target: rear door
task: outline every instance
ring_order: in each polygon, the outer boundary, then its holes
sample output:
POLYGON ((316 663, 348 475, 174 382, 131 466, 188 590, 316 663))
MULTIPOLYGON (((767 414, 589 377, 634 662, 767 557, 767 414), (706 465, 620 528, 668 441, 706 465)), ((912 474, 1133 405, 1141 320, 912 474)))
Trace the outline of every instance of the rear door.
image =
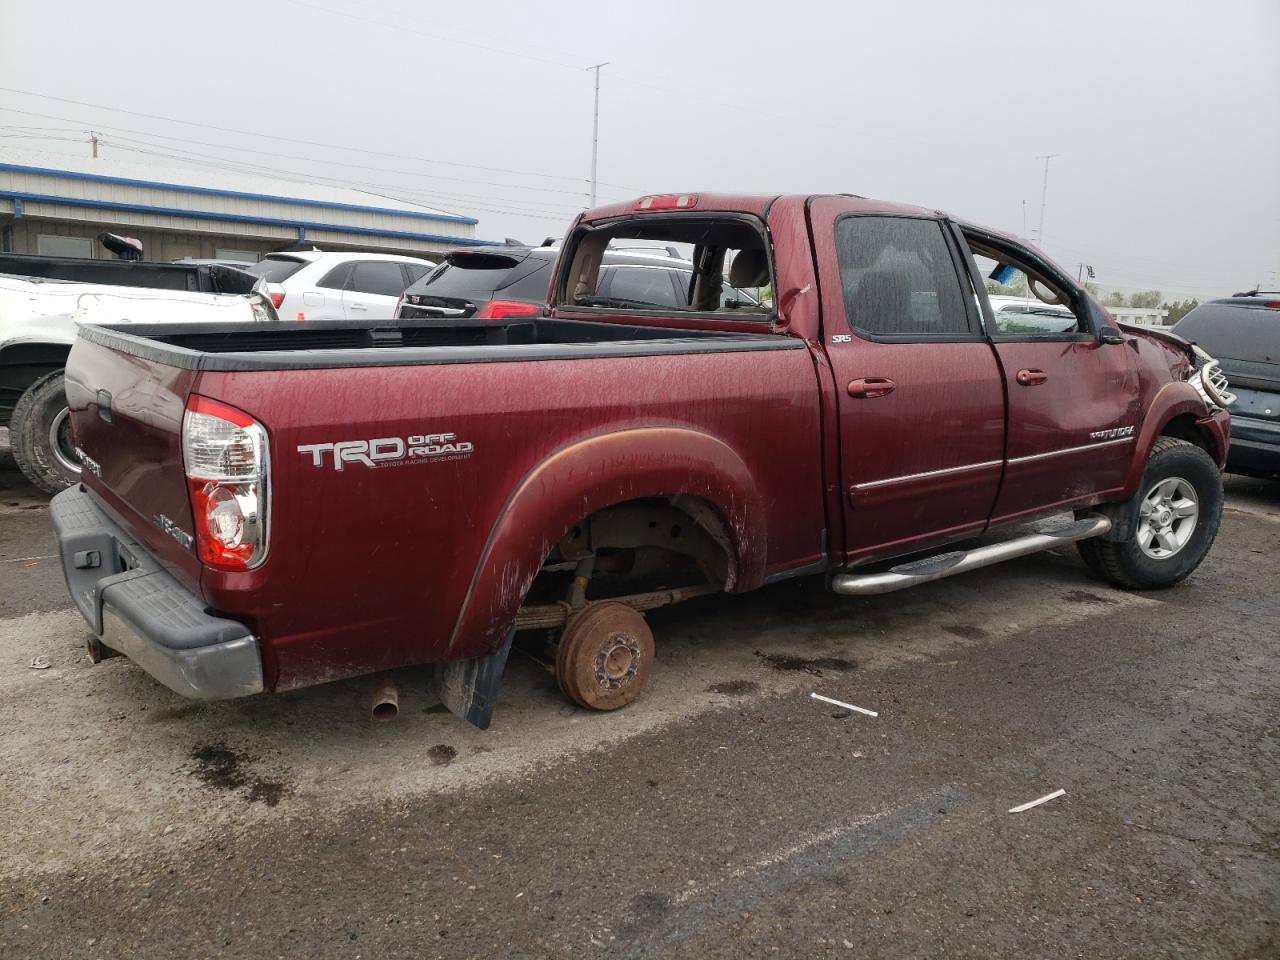
POLYGON ((1072 281, 1040 255, 1007 239, 965 228, 961 233, 974 258, 986 301, 989 286, 1025 299, 1026 310, 1002 310, 990 315, 988 329, 1003 371, 1008 394, 1008 440, 1005 476, 991 522, 996 523, 1075 504, 1121 487, 1131 458, 1140 417, 1137 375, 1131 350, 1122 345, 1101 342, 1098 329, 1101 319, 1072 281))
POLYGON ((869 213, 855 200, 822 197, 811 204, 811 221, 821 281, 824 336, 838 391, 841 472, 846 506, 846 549, 852 562, 899 555, 983 531, 999 488, 1003 456, 1005 401, 998 362, 982 332, 978 309, 960 251, 948 226, 938 218, 869 213))
POLYGON ((393 261, 361 260, 354 263, 343 294, 344 315, 349 319, 386 319, 394 316, 396 304, 409 282, 400 263, 393 261))

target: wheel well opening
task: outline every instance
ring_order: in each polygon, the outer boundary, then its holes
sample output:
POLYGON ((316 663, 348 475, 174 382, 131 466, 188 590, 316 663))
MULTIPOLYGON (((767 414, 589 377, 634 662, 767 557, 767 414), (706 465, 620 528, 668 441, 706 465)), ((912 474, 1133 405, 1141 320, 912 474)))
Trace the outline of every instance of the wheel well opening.
POLYGON ((10 345, 0 352, 0 426, 8 423, 14 407, 24 392, 36 381, 64 366, 70 349, 68 345, 37 343, 22 343, 10 345))
POLYGON ((593 600, 658 589, 711 585, 730 590, 737 578, 736 554, 726 524, 717 509, 701 498, 676 495, 635 499, 607 506, 574 523, 554 545, 539 572, 526 603, 548 602, 561 599, 580 561, 594 556, 595 561, 586 595, 593 600))
POLYGON ((1189 413, 1179 415, 1170 420, 1162 429, 1160 435, 1179 439, 1193 444, 1204 450, 1213 458, 1218 459, 1219 453, 1213 441, 1199 426, 1194 415, 1189 413))

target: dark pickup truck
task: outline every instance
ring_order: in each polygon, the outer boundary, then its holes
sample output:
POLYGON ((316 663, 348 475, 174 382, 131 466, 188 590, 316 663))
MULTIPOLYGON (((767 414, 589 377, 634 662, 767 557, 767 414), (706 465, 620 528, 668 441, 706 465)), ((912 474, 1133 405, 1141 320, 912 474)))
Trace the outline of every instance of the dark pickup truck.
POLYGON ((823 575, 838 594, 880 594, 1075 541, 1092 571, 1121 588, 1167 588, 1193 572, 1210 548, 1219 524, 1229 427, 1217 364, 1176 336, 1116 327, 1104 309, 1044 255, 1006 235, 930 211, 848 196, 688 195, 647 197, 582 214, 567 233, 541 316, 484 321, 316 325, 284 331, 268 325, 83 327, 66 366, 73 433, 85 467, 80 484, 54 498, 52 512, 69 590, 92 629, 91 654, 123 653, 185 697, 220 698, 282 690, 414 664, 438 662, 442 699, 478 726, 488 725, 507 654, 517 630, 550 639, 554 673, 567 697, 597 710, 623 706, 637 695, 653 665, 653 640, 642 611, 710 591, 744 592, 791 577, 823 575), (606 250, 640 242, 691 251, 686 307, 600 295, 595 287, 606 250), (1051 311, 993 314, 985 287, 1019 273, 1051 311), (723 299, 723 282, 773 291, 764 304, 723 299))

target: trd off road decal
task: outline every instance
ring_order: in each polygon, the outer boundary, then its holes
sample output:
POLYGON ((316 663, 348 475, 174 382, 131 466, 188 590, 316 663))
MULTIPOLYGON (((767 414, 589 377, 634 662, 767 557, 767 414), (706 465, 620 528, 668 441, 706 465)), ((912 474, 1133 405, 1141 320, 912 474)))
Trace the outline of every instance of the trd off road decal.
POLYGON ((328 463, 337 471, 343 471, 346 464, 361 464, 368 468, 377 468, 417 463, 437 462, 466 459, 475 451, 472 442, 458 440, 455 433, 412 435, 406 438, 394 437, 299 445, 296 451, 310 456, 313 467, 322 468, 328 463))

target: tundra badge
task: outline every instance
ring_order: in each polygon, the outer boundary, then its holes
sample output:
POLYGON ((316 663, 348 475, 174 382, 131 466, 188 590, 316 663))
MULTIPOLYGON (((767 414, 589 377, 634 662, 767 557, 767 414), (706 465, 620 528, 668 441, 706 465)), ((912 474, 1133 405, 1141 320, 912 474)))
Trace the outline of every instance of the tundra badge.
POLYGON ((1094 431, 1089 434, 1090 439, 1097 440, 1101 440, 1116 439, 1131 436, 1134 432, 1135 427, 1130 425, 1094 431))

